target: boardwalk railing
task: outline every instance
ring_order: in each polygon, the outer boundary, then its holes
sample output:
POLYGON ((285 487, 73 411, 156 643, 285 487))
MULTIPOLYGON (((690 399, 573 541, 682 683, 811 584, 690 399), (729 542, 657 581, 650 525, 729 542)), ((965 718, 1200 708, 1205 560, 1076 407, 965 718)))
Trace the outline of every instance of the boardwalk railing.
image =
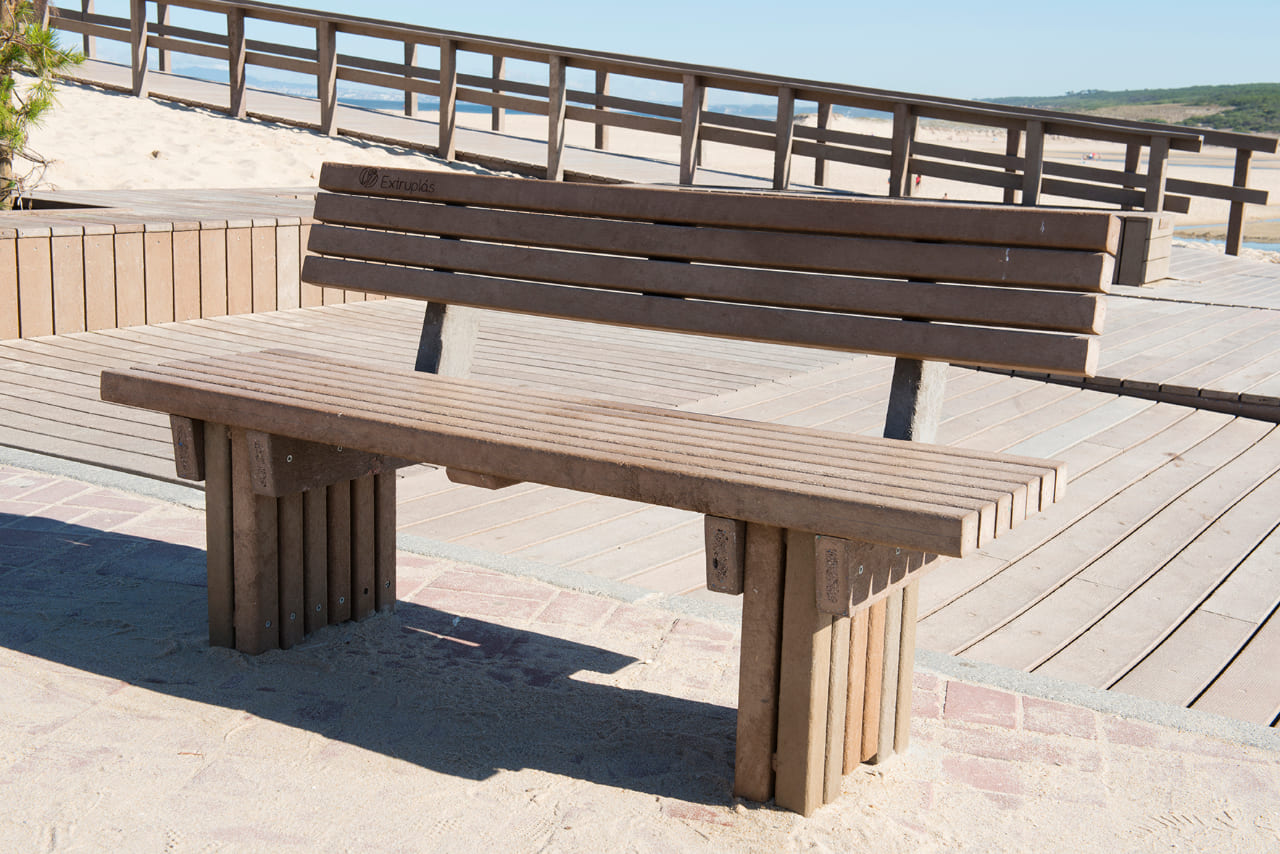
POLYGON ((1002 189, 1004 202, 1035 205, 1048 196, 1133 210, 1187 212, 1192 196, 1230 202, 1227 252, 1239 253, 1246 204, 1267 204, 1268 192, 1247 186, 1252 153, 1277 151, 1276 138, 987 104, 787 78, 486 37, 260 3, 214 0, 130 1, 130 18, 96 14, 93 0, 80 0, 81 9, 51 8, 53 27, 83 35, 86 55, 95 55, 97 38, 130 44, 133 94, 148 95, 148 47, 157 50, 159 70, 170 70, 173 53, 226 61, 232 115, 246 115, 246 69, 249 65, 312 76, 320 106, 319 129, 336 134, 337 81, 349 81, 403 93, 406 114, 415 114, 420 94, 439 99, 437 155, 456 160, 457 110, 462 102, 490 108, 493 130, 502 130, 506 109, 548 117, 545 178, 563 180, 566 120, 593 124, 596 148, 607 148, 609 128, 626 128, 680 138, 680 182, 693 184, 705 141, 773 152, 773 186, 789 187, 794 154, 814 159, 814 184, 826 184, 828 162, 846 163, 886 171, 889 196, 910 196, 912 174, 1002 189), (1165 175, 1170 151, 1199 152, 1203 145, 1235 149, 1235 168, 1230 184, 1173 179, 1165 175), (983 126, 1005 134, 1005 154, 916 140, 916 127, 921 118, 983 126), (1126 154, 1122 170, 1049 161, 1044 156, 1045 138, 1049 135, 1124 145, 1126 154), (878 111, 893 116, 891 137, 839 131, 830 125, 835 107, 878 111), (708 110, 708 91, 763 97, 777 103, 773 119, 708 110), (314 49, 248 39, 245 23, 252 20, 304 28, 314 32, 314 49), (611 83, 620 79, 676 84, 683 93, 680 104, 611 95, 611 83), (339 33, 403 45, 403 62, 338 52, 339 33), (174 7, 225 16, 225 29, 216 33, 170 25, 174 7), (545 66, 545 84, 510 79, 505 73, 509 61, 545 66), (466 54, 484 56, 491 74, 461 73, 459 56, 466 54), (581 89, 569 87, 570 68, 594 73, 594 87, 581 89), (816 127, 796 123, 797 104, 815 105, 816 127), (434 54, 434 66, 420 61, 434 54))

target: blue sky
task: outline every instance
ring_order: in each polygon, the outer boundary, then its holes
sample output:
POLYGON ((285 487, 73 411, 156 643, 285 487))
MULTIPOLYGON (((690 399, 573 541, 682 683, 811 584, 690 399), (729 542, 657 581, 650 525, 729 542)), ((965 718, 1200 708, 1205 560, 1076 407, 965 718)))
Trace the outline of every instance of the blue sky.
MULTIPOLYGON (((416 0, 383 0, 360 14, 447 29, 859 85, 957 97, 1060 94, 1079 89, 1160 88, 1207 83, 1280 82, 1280 0, 1225 0, 1207 3, 1182 0, 1080 0, 1061 2, 990 0, 917 0, 905 3, 857 0, 652 0, 618 3, 582 0, 483 0, 471 3, 426 4, 416 0)), ((286 5, 336 11, 352 9, 350 0, 310 0, 286 5)))
MULTIPOLYGON (((355 14, 449 30, 886 89, 963 98, 1062 94, 1070 90, 1178 87, 1188 85, 1280 81, 1280 0, 1221 0, 1217 3, 1183 0, 1077 0, 1073 3, 996 0, 917 0, 908 4, 854 0, 650 0, 622 3, 581 0, 491 0, 442 4, 392 0, 358 5, 346 0, 303 0, 282 5, 355 14)), ((100 13, 128 14, 125 0, 97 0, 100 13)))

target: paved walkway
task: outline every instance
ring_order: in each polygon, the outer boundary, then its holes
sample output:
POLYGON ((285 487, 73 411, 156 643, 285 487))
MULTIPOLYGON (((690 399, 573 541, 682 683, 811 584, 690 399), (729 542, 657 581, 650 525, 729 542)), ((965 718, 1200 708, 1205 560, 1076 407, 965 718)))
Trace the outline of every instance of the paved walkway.
POLYGON ((0 850, 193 851, 218 847, 279 852, 347 849, 450 851, 464 838, 477 850, 789 851, 814 850, 1065 852, 1099 851, 1272 852, 1280 845, 1280 740, 1274 731, 926 653, 916 678, 912 748, 882 767, 863 766, 845 779, 845 796, 807 819, 730 797, 738 637, 734 622, 672 609, 673 602, 582 592, 438 558, 400 553, 402 601, 396 614, 323 630, 293 650, 251 658, 206 646, 200 511, 85 481, 0 465, 0 789, 0 850))

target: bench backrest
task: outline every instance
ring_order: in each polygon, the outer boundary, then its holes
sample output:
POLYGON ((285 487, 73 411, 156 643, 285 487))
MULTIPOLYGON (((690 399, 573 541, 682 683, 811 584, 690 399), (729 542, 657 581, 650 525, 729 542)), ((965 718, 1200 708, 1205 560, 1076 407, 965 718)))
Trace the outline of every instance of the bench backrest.
POLYGON ((577 184, 467 174, 326 164, 322 172, 303 280, 314 284, 424 299, 436 303, 941 362, 1080 375, 1092 374, 1119 234, 1119 220, 1106 212, 629 186, 577 184))

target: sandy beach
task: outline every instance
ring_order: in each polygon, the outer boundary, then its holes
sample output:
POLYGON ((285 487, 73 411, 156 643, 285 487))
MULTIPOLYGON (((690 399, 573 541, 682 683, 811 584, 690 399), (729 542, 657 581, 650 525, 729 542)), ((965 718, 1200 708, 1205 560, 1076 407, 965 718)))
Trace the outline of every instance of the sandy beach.
MULTIPOLYGON (((911 751, 881 766, 862 766, 845 778, 843 797, 809 818, 734 799, 730 791, 739 632, 731 622, 682 614, 654 603, 579 593, 430 556, 401 554, 399 611, 320 631, 294 650, 251 657, 208 646, 204 630, 203 517, 194 490, 160 498, 144 495, 135 480, 91 482, 74 466, 57 475, 0 453, 0 852, 315 852, 330 851, 781 852, 1274 852, 1280 849, 1280 755, 1273 744, 1226 736, 1221 719, 1141 703, 1124 707, 1044 681, 999 687, 993 670, 970 670, 940 658, 917 672, 911 751)), ((68 85, 57 109, 30 142, 51 163, 43 184, 57 189, 313 187, 324 160, 446 169, 450 166, 423 153, 68 85)), ((1271 190, 1277 204, 1249 212, 1256 221, 1280 217, 1280 159, 1257 158, 1254 185, 1271 190)), ((1003 152, 1003 141, 967 128, 925 125, 921 139, 975 143, 1003 152)), ((666 157, 679 142, 615 130, 615 148, 666 157)), ((757 167, 768 158, 708 144, 705 163, 721 168, 757 167)), ((836 168, 833 185, 880 194, 882 172, 836 168)), ((1209 181, 1233 155, 1190 166, 1175 156, 1171 174, 1209 181)), ((947 182, 925 181, 924 197, 982 198, 947 182)), ((1225 206, 1197 202, 1187 222, 1225 223, 1225 206)), ((1051 139, 1051 155, 1077 161, 1094 148, 1051 139)), ((541 119, 515 116, 512 130, 545 134, 541 119)), ((884 133, 884 123, 848 119, 861 132, 884 133)), ((572 126, 570 144, 586 144, 590 128, 572 126)), ((1103 161, 1124 153, 1097 148, 1103 161)))

